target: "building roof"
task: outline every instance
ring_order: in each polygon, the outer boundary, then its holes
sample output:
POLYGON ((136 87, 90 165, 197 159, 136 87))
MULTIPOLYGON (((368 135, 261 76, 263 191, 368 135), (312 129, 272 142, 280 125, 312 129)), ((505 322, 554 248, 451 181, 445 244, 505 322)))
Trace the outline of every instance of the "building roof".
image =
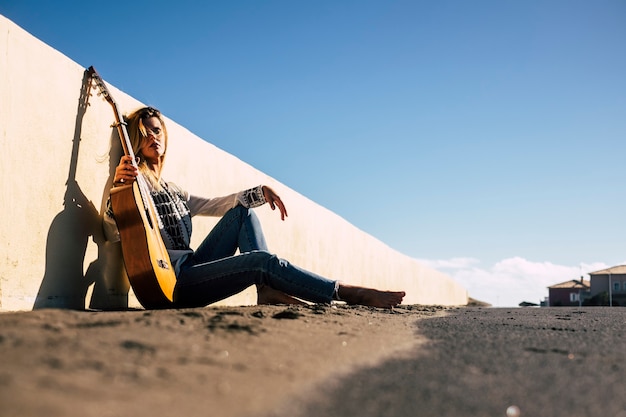
POLYGON ((571 280, 550 286, 547 288, 551 289, 555 289, 559 288, 568 289, 566 288, 573 289, 589 289, 590 287, 590 281, 586 280, 582 279, 584 280, 571 280))
POLYGON ((594 272, 589 273, 589 275, 598 275, 619 274, 626 274, 626 265, 618 265, 620 266, 615 266, 610 268, 594 272))

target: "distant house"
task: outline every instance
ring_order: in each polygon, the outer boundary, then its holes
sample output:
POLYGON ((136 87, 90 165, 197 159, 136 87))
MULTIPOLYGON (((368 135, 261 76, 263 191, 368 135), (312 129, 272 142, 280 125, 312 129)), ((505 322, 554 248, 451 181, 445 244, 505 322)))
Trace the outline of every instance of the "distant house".
POLYGON ((549 291, 549 306, 578 306, 582 305, 582 302, 590 296, 590 281, 583 280, 581 276, 581 280, 571 280, 548 287, 549 291))
POLYGON ((589 272, 591 283, 591 296, 594 297, 606 294, 608 298, 608 304, 615 306, 626 306, 626 265, 621 265, 606 269, 590 273, 589 272))

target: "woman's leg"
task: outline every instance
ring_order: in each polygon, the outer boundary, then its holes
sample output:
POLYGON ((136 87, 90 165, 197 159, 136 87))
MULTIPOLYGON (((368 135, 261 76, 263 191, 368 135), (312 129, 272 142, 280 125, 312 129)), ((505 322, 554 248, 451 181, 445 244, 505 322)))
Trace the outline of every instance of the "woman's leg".
POLYGON ((177 304, 181 306, 203 306, 223 299, 242 291, 252 285, 257 285, 259 304, 285 304, 302 303, 290 295, 314 302, 329 302, 335 296, 349 304, 358 304, 386 308, 390 308, 401 303, 404 292, 381 291, 368 288, 345 285, 338 286, 335 282, 299 268, 266 252, 267 247, 260 223, 253 210, 238 206, 227 212, 191 258, 186 261, 179 275, 175 295, 177 304), (243 254, 239 256, 232 256, 238 247, 243 254))
MULTIPOLYGON (((230 210, 224 215, 197 249, 191 258, 187 260, 186 265, 197 265, 226 258, 234 255, 237 249, 242 253, 260 250, 264 252, 268 250, 260 222, 255 212, 251 209, 239 205, 230 210)), ((257 304, 303 304, 303 302, 276 289, 267 284, 257 283, 257 304)))
POLYGON ((194 264, 204 263, 228 257, 234 255, 237 249, 242 253, 257 250, 262 250, 267 251, 268 249, 260 223, 256 215, 253 210, 240 206, 236 206, 227 212, 214 227, 195 252, 191 259, 194 264))
POLYGON ((253 251, 210 262, 192 265, 188 264, 184 265, 179 275, 175 293, 175 304, 181 307, 195 307, 204 306, 223 299, 240 292, 252 285, 256 284, 266 285, 274 289, 312 302, 323 303, 330 303, 336 291, 336 282, 299 268, 265 251, 253 251))

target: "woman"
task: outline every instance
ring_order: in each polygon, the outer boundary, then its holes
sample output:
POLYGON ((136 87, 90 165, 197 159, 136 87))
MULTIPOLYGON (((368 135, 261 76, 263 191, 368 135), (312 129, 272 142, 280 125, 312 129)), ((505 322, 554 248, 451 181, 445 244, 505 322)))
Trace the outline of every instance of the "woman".
MULTIPOLYGON (((341 300, 347 303, 386 308, 391 308, 401 303, 405 293, 379 290, 341 284, 297 267, 269 252, 257 217, 252 209, 268 202, 274 211, 277 207, 283 221, 287 215, 287 211, 279 196, 269 186, 260 186, 221 198, 205 198, 190 195, 174 184, 161 180, 161 173, 166 154, 168 137, 164 119, 159 111, 151 107, 146 107, 137 110, 127 117, 127 127, 133 151, 138 159, 138 169, 133 166, 130 156, 123 156, 115 171, 114 186, 126 185, 133 182, 138 175, 143 175, 150 187, 157 211, 162 223, 161 234, 175 269, 177 279, 174 294, 174 307, 198 307, 210 304, 240 292, 252 285, 257 285, 259 304, 300 303, 300 299, 318 303, 329 303, 333 300, 341 300), (195 251, 190 248, 192 226, 191 219, 193 215, 222 216, 219 222, 195 251), (233 256, 238 248, 241 254, 233 256)), ((110 204, 104 218, 105 232, 110 240, 120 240, 110 204)))

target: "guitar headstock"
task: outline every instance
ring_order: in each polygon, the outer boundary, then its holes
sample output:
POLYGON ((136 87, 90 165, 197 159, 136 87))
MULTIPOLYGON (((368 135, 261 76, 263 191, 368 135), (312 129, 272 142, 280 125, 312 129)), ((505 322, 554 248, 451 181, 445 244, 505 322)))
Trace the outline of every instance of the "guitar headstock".
POLYGON ((93 66, 88 67, 88 71, 93 82, 98 88, 99 90, 98 96, 103 96, 110 104, 115 106, 115 103, 109 91, 104 82, 93 66))

